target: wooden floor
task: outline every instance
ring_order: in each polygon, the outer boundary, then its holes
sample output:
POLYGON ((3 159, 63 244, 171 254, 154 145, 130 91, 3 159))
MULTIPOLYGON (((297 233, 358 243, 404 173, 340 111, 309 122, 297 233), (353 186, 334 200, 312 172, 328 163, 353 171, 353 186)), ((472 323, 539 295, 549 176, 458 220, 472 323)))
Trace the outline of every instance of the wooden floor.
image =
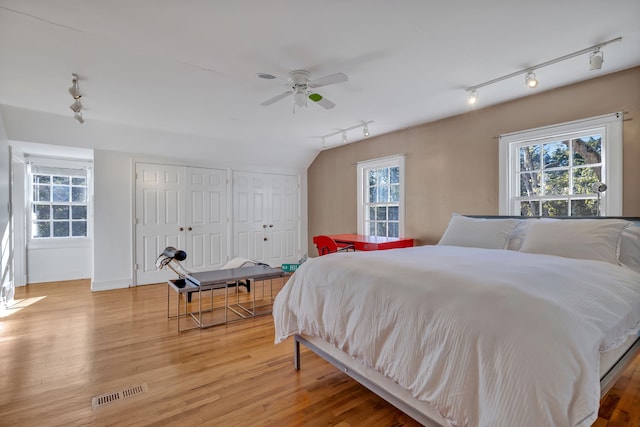
MULTIPOLYGON (((177 333, 175 319, 167 319, 167 286, 159 285, 92 293, 86 280, 33 285, 16 290, 17 304, 0 318, 0 426, 127 426, 131 425, 300 426, 418 426, 416 422, 382 400, 303 347, 301 371, 294 371, 292 362, 293 342, 273 345, 274 334, 271 315, 206 329, 177 333), (144 385, 147 390, 141 393, 92 410, 92 397, 144 385)), ((595 427, 640 426, 640 361, 639 357, 602 401, 600 416, 595 427)))

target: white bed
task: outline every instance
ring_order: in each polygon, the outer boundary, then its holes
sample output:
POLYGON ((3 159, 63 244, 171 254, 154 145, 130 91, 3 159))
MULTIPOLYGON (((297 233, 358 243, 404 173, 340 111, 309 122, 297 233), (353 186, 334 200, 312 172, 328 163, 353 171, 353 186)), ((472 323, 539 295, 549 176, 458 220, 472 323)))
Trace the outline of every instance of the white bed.
MULTIPOLYGON (((277 343, 294 334, 297 346, 302 343, 425 425, 485 426, 516 425, 588 426, 596 419, 601 392, 611 386, 618 373, 640 350, 640 272, 634 271, 640 264, 640 230, 618 220, 566 220, 561 226, 546 220, 482 220, 455 216, 439 245, 364 253, 340 253, 312 259, 299 268, 276 298, 273 308, 277 343)), ((296 350, 296 367, 301 362, 296 350)))

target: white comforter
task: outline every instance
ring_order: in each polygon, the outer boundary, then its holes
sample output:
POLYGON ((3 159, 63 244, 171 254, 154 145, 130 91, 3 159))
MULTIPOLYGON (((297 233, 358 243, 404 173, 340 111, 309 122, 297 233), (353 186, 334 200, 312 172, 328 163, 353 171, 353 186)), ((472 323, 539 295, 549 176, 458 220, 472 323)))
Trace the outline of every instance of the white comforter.
POLYGON ((640 329, 640 275, 625 268, 598 261, 587 261, 509 251, 439 246, 425 246, 405 249, 373 252, 339 253, 311 259, 301 266, 276 297, 273 311, 277 343, 294 333, 318 336, 372 368, 391 378, 417 398, 430 403, 454 426, 588 426, 596 420, 599 406, 599 352, 614 348, 640 329))

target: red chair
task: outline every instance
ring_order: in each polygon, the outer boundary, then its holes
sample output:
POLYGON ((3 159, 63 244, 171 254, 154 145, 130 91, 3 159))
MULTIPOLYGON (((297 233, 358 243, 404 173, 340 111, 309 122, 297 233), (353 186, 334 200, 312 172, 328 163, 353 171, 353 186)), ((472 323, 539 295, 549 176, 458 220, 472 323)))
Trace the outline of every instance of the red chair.
POLYGON ((326 255, 326 254, 350 250, 355 251, 354 245, 339 246, 334 239, 328 236, 323 235, 319 236, 315 236, 316 244, 319 256, 326 255))

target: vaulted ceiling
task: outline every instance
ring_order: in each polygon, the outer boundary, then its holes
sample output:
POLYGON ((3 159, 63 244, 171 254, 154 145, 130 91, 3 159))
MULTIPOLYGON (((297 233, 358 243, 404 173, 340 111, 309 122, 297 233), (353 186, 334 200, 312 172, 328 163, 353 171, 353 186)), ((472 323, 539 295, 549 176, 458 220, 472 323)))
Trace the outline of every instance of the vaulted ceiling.
MULTIPOLYGON (((535 71, 541 85, 535 90, 526 89, 522 75, 480 89, 478 108, 640 65, 640 2, 636 0, 443 1, 423 0, 310 0, 232 1, 182 0, 120 0, 98 1, 76 0, 0 0, 0 98, 9 134, 16 127, 17 117, 31 117, 29 126, 50 126, 56 132, 66 132, 86 147, 146 152, 152 145, 159 155, 225 160, 241 157, 249 164, 305 168, 323 147, 320 137, 367 121, 373 136, 468 111, 465 88, 622 36, 622 41, 605 46, 602 70, 589 71, 588 53, 535 71), (292 96, 264 107, 260 103, 284 91, 289 70, 307 69, 314 79, 340 72, 346 74, 349 81, 317 89, 337 106, 327 110, 312 102, 294 112, 292 96), (77 124, 69 107, 73 100, 68 92, 72 73, 79 74, 85 124, 77 124), (270 80, 258 78, 260 72, 278 77, 270 80)), ((347 132, 349 143, 363 138, 360 128, 347 132)), ((328 147, 343 143, 339 135, 324 139, 328 147)))

